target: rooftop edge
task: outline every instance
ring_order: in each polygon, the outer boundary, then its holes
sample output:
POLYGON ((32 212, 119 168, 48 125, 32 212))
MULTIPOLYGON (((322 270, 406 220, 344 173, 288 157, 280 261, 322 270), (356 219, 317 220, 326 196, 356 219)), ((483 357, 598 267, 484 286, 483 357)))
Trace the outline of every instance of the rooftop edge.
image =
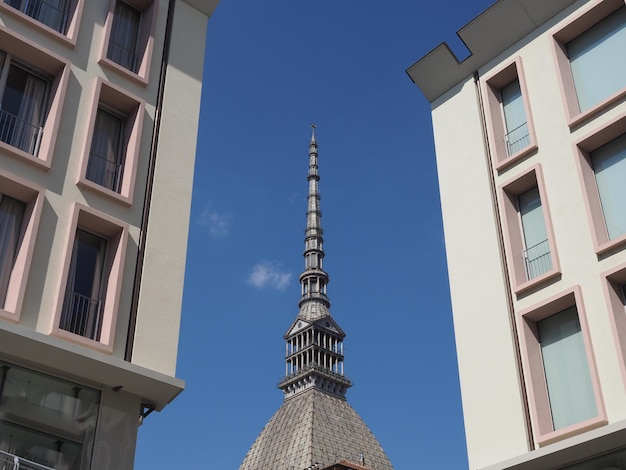
POLYGON ((408 68, 406 72, 431 103, 464 79, 470 76, 481 67, 541 25, 577 1, 576 0, 511 0, 499 0, 456 32, 471 54, 460 62, 446 43, 441 43, 408 68), (493 41, 494 36, 499 40, 493 41))

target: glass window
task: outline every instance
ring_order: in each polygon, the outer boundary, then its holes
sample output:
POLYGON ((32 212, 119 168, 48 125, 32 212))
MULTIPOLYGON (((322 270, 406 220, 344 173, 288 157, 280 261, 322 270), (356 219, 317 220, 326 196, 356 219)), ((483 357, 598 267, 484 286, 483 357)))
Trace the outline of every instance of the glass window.
POLYGON ((85 337, 99 341, 102 323, 103 301, 102 290, 104 271, 104 262, 107 240, 77 228, 74 244, 60 324, 60 328, 85 337))
POLYGON ((554 431, 578 423, 597 416, 597 411, 579 318, 575 307, 571 307, 536 323, 539 338, 554 431))
POLYGON ((26 205, 22 202, 9 197, 0 193, 0 309, 4 306, 7 292, 18 249, 22 223, 26 205))
POLYGON ((70 4, 69 0, 4 0, 4 3, 8 4, 44 24, 59 32, 65 34, 67 28, 69 8, 70 4))
POLYGON ((518 203, 525 248, 523 254, 527 278, 529 280, 552 269, 552 263, 550 253, 550 249, 544 216, 538 187, 536 186, 518 196, 518 203))
POLYGON ((37 154, 42 134, 47 96, 49 88, 50 78, 44 74, 0 51, 0 73, 7 78, 4 82, 0 81, 0 140, 32 155, 37 154))
POLYGON ((626 86, 626 61, 622 60, 623 52, 626 47, 626 7, 622 7, 617 10, 579 36, 568 43, 566 47, 571 66, 572 74, 581 113, 591 108, 617 92, 626 86))
POLYGON ((138 41, 141 12, 124 2, 118 0, 116 4, 113 18, 107 55, 109 59, 129 70, 137 73, 139 65, 139 57, 137 53, 137 39, 138 41))
POLYGON ((500 90, 504 117, 506 130, 505 138, 507 147, 507 155, 512 155, 525 148, 530 144, 530 139, 526 115, 519 80, 517 79, 504 87, 500 90))
POLYGON ((626 201, 626 187, 624 183, 626 176, 626 133, 594 151, 590 155, 595 176, 609 239, 614 239, 626 233, 626 211, 624 211, 624 201, 626 201))
POLYGON ((123 170, 122 133, 123 135, 124 122, 123 118, 100 107, 97 111, 86 176, 87 179, 116 192, 120 192, 120 185, 122 180, 123 170))
POLYGON ((583 463, 577 464, 573 466, 568 466, 563 470, 618 470, 626 468, 626 449, 622 449, 615 452, 598 457, 593 458, 583 463))
POLYGON ((0 408, 0 451, 50 467, 72 470, 89 469, 90 465, 100 398, 100 393, 96 390, 49 376, 4 362, 0 362, 0 400, 2 404, 0 408))

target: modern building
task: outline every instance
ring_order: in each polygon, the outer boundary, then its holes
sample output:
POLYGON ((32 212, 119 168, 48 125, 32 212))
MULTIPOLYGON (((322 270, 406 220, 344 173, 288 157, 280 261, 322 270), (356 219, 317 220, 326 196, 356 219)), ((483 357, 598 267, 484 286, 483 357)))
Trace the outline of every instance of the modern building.
POLYGON ((431 104, 468 454, 470 469, 534 469, 609 470, 626 469, 626 321, 624 286, 626 282, 626 211, 624 207, 626 172, 626 6, 624 0, 499 0, 458 32, 472 54, 460 63, 445 44, 438 46, 406 71, 431 104))
POLYGON ((218 0, 5 0, 0 3, 0 460, 1 468, 132 469, 138 425, 152 410, 161 410, 184 389, 184 382, 175 376, 187 234, 199 112, 206 28, 218 0))
POLYGON ((304 256, 305 268, 300 276, 301 292, 298 314, 284 336, 286 343, 286 375, 278 385, 284 394, 284 402, 260 433, 240 466, 240 470, 328 470, 332 469, 375 470, 392 470, 392 466, 381 446, 364 422, 346 400, 346 392, 352 383, 344 374, 343 342, 345 334, 330 314, 330 303, 327 293, 329 277, 323 268, 324 253, 319 190, 318 153, 314 126, 309 148, 308 201, 304 256))

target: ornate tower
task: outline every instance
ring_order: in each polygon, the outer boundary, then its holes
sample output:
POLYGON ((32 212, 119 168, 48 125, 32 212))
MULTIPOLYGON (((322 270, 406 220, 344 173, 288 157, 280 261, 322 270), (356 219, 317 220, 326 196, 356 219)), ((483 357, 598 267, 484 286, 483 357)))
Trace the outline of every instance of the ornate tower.
POLYGON ((319 191, 319 177, 317 161, 317 146, 314 125, 309 152, 309 169, 308 176, 309 188, 304 257, 305 261, 305 269, 300 276, 301 290, 300 309, 295 321, 285 335, 286 345, 286 377, 280 382, 279 386, 288 398, 309 388, 316 388, 343 398, 351 383, 343 374, 343 340, 345 335, 333 319, 329 311, 330 303, 325 291, 329 280, 328 274, 322 269, 324 256, 319 191))
POLYGON ((347 402, 345 396, 347 390, 352 384, 344 374, 343 340, 346 336, 330 314, 330 302, 326 294, 329 277, 323 268, 324 255, 320 205, 317 143, 314 124, 309 148, 308 201, 304 256, 305 268, 300 276, 301 292, 298 315, 284 336, 286 343, 286 370, 284 379, 278 385, 284 394, 284 402, 259 435, 242 463, 240 470, 295 470, 322 469, 341 462, 370 470, 392 470, 392 466, 379 443, 360 417, 347 402))

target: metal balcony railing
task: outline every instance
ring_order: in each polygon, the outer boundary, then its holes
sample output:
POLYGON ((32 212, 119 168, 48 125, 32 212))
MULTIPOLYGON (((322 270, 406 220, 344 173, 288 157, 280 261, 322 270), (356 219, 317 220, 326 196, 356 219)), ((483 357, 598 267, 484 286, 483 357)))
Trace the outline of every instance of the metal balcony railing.
MULTIPOLYGON (((20 10, 27 15, 63 34, 64 34, 67 26, 68 14, 67 3, 65 8, 59 8, 55 5, 49 3, 44 0, 28 0, 22 3, 20 10)), ((8 0, 4 0, 6 4, 10 2, 8 0)))
POLYGON ((525 123, 512 130, 505 135, 505 140, 507 151, 507 155, 509 156, 513 155, 526 147, 530 144, 530 139, 528 127, 528 123, 525 123))
POLYGON ((1 141, 35 156, 37 155, 41 139, 43 128, 25 120, 6 111, 0 111, 0 141, 1 141))
POLYGON ((135 51, 130 49, 124 45, 118 43, 111 39, 108 46, 107 57, 114 62, 131 71, 137 73, 139 66, 139 58, 135 51))
POLYGON ((545 240, 523 251, 523 256, 525 269, 527 280, 530 280, 552 269, 552 262, 549 244, 548 240, 545 240))
POLYGON ((4 451, 0 451, 0 470, 55 470, 51 467, 48 467, 29 460, 25 459, 4 451))
POLYGON ((107 158, 94 153, 90 153, 86 176, 87 179, 94 182, 115 192, 120 193, 123 169, 123 163, 113 161, 107 158))
POLYGON ((62 314, 59 328, 94 340, 99 340, 102 318, 102 302, 97 299, 93 299, 75 292, 66 292, 62 314))

